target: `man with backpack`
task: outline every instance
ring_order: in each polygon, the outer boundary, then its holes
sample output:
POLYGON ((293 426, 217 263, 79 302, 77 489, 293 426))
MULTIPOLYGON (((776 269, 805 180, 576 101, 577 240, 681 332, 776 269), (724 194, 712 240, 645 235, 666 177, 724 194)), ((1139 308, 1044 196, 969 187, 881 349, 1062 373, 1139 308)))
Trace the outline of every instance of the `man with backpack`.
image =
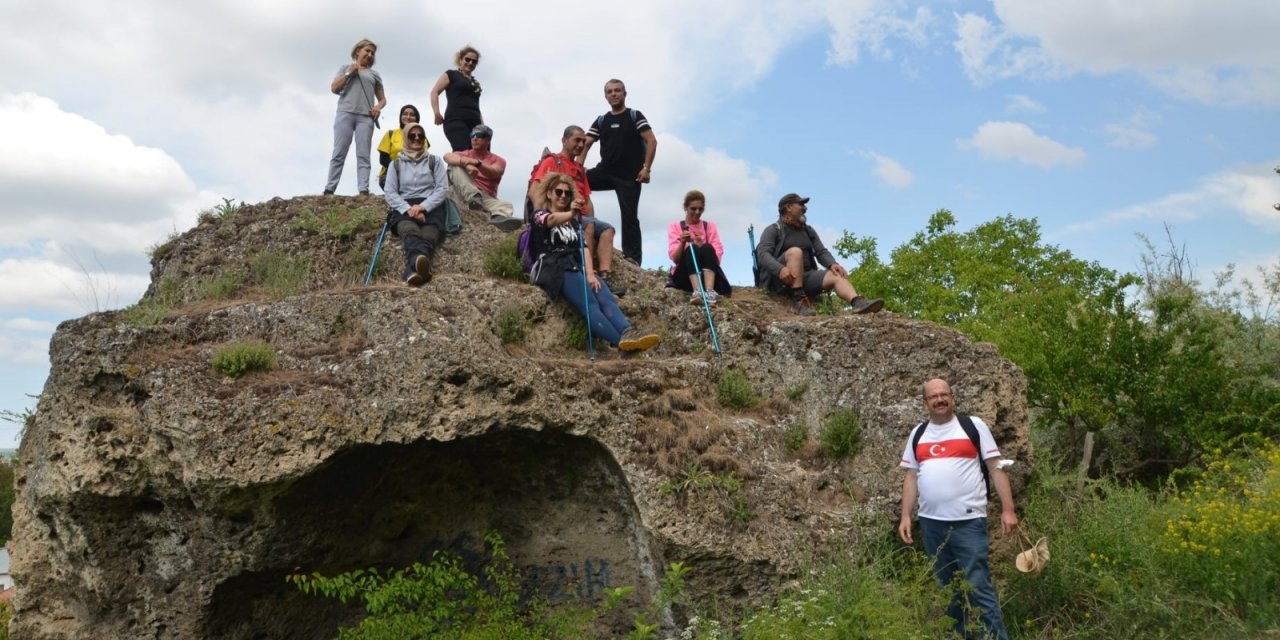
POLYGON ((1011 487, 1000 462, 1000 453, 988 426, 979 418, 954 412, 954 399, 947 381, 935 379, 924 384, 924 406, 930 417, 911 431, 900 466, 906 470, 902 493, 902 509, 898 532, 904 543, 913 544, 911 511, 918 498, 920 523, 926 551, 933 560, 933 574, 940 588, 954 588, 947 614, 956 621, 955 630, 963 637, 971 637, 965 632, 966 620, 965 591, 953 585, 953 577, 958 576, 969 584, 968 600, 978 612, 984 638, 1009 639, 988 564, 989 548, 987 517, 988 476, 1000 499, 1002 531, 1007 535, 1018 523, 1011 487))
POLYGON ((833 288, 839 298, 847 302, 851 311, 858 314, 875 313, 883 309, 883 300, 872 300, 858 294, 849 279, 848 273, 827 250, 812 227, 807 224, 805 216, 809 199, 789 192, 778 202, 779 218, 777 222, 766 227, 755 249, 756 263, 756 286, 765 288, 772 292, 790 294, 794 313, 805 316, 814 314, 812 299, 833 288))
POLYGON ((490 150, 493 131, 488 125, 481 124, 474 127, 470 134, 470 149, 447 153, 442 159, 450 166, 449 176, 453 193, 471 209, 486 211, 490 216, 490 223, 505 231, 517 230, 522 224, 521 220, 513 217, 513 204, 497 198, 497 190, 506 168, 506 160, 490 150))
POLYGON ((621 216, 623 254, 639 267, 642 260, 641 228, 638 217, 638 207, 642 184, 650 182, 650 171, 656 152, 657 141, 650 125, 642 113, 625 105, 626 90, 622 80, 612 79, 605 84, 604 93, 611 110, 597 119, 587 132, 586 144, 578 157, 578 162, 585 165, 586 154, 597 139, 601 144, 601 162, 587 172, 590 189, 594 191, 616 191, 621 216))
POLYGON ((590 197, 591 189, 586 169, 578 159, 579 154, 584 154, 588 139, 585 131, 580 126, 570 125, 564 130, 562 138, 562 150, 557 153, 546 153, 531 175, 529 195, 526 199, 527 216, 532 213, 531 205, 534 185, 539 184, 548 173, 556 172, 567 174, 574 183, 577 195, 573 204, 574 210, 582 213, 581 221, 585 231, 587 247, 595 257, 597 265, 596 271, 606 282, 616 296, 625 295, 626 289, 613 278, 612 262, 614 247, 615 230, 613 226, 594 217, 594 207, 590 197))

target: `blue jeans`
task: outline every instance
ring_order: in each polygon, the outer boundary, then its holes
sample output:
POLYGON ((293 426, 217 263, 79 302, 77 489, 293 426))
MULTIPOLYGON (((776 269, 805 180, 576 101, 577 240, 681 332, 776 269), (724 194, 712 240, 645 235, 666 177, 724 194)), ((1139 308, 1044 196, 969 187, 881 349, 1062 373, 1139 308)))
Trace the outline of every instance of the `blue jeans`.
POLYGON ((366 114, 356 114, 344 112, 336 112, 334 124, 334 143, 325 190, 329 192, 336 191, 352 140, 356 142, 357 170, 357 189, 366 193, 369 189, 371 140, 374 128, 373 118, 366 114))
POLYGON ((604 281, 597 276, 601 286, 598 292, 591 291, 588 286, 585 292, 586 296, 584 304, 584 273, 580 271, 565 271, 562 294, 580 315, 587 316, 586 305, 590 305, 589 315, 592 338, 602 338, 614 347, 618 346, 622 335, 631 325, 618 306, 615 298, 604 281))
MULTIPOLYGON (((969 604, 979 610, 980 621, 985 631, 983 637, 987 639, 1008 640, 1008 634, 1004 624, 995 588, 991 579, 988 561, 989 549, 987 522, 986 517, 957 521, 943 521, 920 517, 926 551, 933 559, 933 574, 940 587, 952 588, 952 579, 957 575, 970 585, 968 596, 969 604)), ((965 638, 974 638, 965 632, 966 615, 963 591, 955 590, 947 610, 948 616, 957 621, 955 630, 965 638)))

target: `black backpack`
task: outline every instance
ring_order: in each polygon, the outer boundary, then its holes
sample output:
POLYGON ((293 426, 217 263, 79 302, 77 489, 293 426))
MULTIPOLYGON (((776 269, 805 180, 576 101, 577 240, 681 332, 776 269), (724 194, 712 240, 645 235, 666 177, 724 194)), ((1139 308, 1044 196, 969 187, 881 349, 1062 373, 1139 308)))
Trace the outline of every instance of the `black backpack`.
MULTIPOLYGON (((987 497, 991 496, 991 489, 990 472, 982 457, 982 449, 978 432, 972 419, 968 414, 956 412, 956 415, 960 425, 975 448, 985 487, 987 497)), ((913 457, 920 440, 928 424, 927 420, 917 425, 911 436, 911 450, 913 457)))

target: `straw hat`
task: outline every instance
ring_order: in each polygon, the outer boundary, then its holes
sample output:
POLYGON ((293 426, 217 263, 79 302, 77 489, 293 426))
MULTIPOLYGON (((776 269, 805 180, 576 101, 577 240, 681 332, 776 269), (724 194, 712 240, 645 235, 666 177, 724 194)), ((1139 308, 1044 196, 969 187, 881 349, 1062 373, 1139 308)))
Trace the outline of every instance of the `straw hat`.
POLYGON ((1023 551, 1016 556, 1015 563, 1018 570, 1024 573, 1037 574, 1043 570, 1048 564, 1050 559, 1050 554, 1047 544, 1047 538, 1042 537, 1030 548, 1023 551))

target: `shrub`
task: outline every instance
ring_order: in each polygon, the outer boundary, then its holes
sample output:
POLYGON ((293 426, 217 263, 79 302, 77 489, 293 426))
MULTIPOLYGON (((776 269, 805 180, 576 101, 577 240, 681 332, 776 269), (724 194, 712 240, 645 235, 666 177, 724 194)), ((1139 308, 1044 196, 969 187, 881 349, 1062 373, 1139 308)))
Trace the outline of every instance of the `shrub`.
POLYGON ((832 458, 842 458, 856 455, 860 449, 861 441, 861 426, 859 416, 851 409, 838 409, 827 418, 820 430, 819 439, 826 454, 832 458))
POLYGON ((783 436, 785 445, 788 451, 795 452, 799 451, 807 443, 809 435, 808 430, 808 425, 802 421, 798 421, 788 426, 783 436))
POLYGON ((217 223, 238 213, 246 204, 242 202, 237 204, 233 199, 223 197, 223 203, 202 211, 198 215, 198 224, 209 222, 217 223))
POLYGON ((145 297, 133 305, 123 310, 122 319, 125 323, 134 326, 153 326, 160 323, 180 298, 178 282, 171 278, 163 278, 156 289, 156 293, 150 297, 145 297))
POLYGON ((310 274, 311 264, 305 257, 291 257, 275 251, 262 251, 250 258, 250 268, 254 281, 272 298, 282 298, 303 292, 310 274))
POLYGON ((519 234, 505 234, 502 238, 488 247, 482 255, 482 265, 486 273, 495 277, 521 281, 526 281, 526 274, 516 252, 519 234))
POLYGON ((574 313, 574 317, 567 321, 564 339, 564 344, 568 347, 574 349, 585 349, 587 345, 587 326, 584 320, 574 313))
POLYGON ((528 320, 523 309, 517 306, 510 305, 501 309, 497 322, 497 333, 503 343, 522 343, 526 338, 528 320))
POLYGON ((233 297, 239 290, 243 282, 243 274, 233 270, 226 270, 200 284, 201 292, 206 299, 225 299, 233 297))
POLYGON ((753 407, 759 404, 761 399, 752 387, 744 373, 735 369, 729 369, 719 379, 717 399, 722 406, 734 409, 744 409, 753 407))
POLYGON ((808 390, 808 382, 802 382, 784 391, 787 399, 793 402, 798 402, 808 390))
POLYGON ((336 205, 329 208, 320 216, 309 208, 303 210, 294 221, 295 228, 316 233, 325 233, 339 239, 348 239, 357 230, 363 228, 377 227, 383 222, 385 213, 373 207, 368 206, 352 207, 336 205))
POLYGON ((271 369, 276 363, 276 352, 274 347, 268 343, 257 341, 247 341, 224 346, 216 351, 211 362, 213 368, 233 378, 237 378, 251 371, 271 369))
POLYGON ((178 232, 174 231, 169 233, 164 241, 152 245, 146 250, 153 263, 165 257, 177 244, 177 242, 181 236, 178 232))

